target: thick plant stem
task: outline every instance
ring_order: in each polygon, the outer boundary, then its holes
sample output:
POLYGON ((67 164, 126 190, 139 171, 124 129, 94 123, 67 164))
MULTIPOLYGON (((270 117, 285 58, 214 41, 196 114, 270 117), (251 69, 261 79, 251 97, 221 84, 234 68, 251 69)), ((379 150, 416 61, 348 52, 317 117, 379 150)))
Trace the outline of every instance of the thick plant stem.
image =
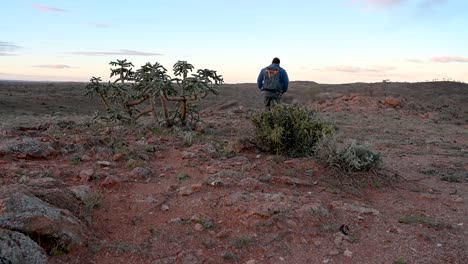
POLYGON ((109 111, 110 109, 110 107, 107 101, 103 95, 102 93, 99 93, 102 103, 105 105, 106 109, 106 111, 109 111))
POLYGON ((144 96, 144 97, 138 100, 133 101, 129 102, 126 103, 126 106, 129 107, 141 104, 142 103, 150 97, 147 95, 144 96))
POLYGON ((148 113, 152 113, 153 111, 153 109, 151 108, 149 108, 141 112, 137 115, 136 115, 134 119, 136 120, 140 118, 142 116, 148 113))
POLYGON ((182 100, 180 100, 180 119, 182 124, 185 125, 187 116, 187 100, 184 96, 182 100))
POLYGON ((153 118, 156 124, 158 120, 156 111, 155 106, 154 96, 150 97, 149 99, 151 106, 151 111, 153 118))
POLYGON ((167 109, 166 100, 163 95, 160 95, 160 99, 162 108, 162 113, 163 111, 164 118, 166 122, 167 126, 169 126, 169 117, 167 109))

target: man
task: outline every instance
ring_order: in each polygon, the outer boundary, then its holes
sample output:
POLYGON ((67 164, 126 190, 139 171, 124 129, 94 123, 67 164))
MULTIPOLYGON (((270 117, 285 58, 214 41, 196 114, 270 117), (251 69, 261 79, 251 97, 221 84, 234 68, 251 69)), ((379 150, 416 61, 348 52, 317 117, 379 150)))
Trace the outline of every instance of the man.
POLYGON ((289 80, 287 73, 284 69, 279 66, 280 62, 279 58, 274 57, 271 65, 262 69, 258 77, 257 82, 258 88, 263 92, 264 96, 264 101, 265 107, 269 110, 273 104, 280 103, 282 94, 284 94, 288 89, 289 80))

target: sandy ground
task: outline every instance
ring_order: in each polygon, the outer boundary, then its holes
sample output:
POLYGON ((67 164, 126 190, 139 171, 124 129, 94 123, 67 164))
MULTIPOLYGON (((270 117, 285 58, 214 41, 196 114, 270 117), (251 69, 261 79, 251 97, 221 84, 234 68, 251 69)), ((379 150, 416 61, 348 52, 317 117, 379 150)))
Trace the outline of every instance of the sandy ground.
POLYGON ((326 85, 309 82, 293 82, 283 101, 321 109, 322 116, 337 125, 339 141, 354 140, 371 143, 374 149, 382 155, 387 181, 381 182, 370 181, 362 186, 349 185, 348 181, 336 178, 330 170, 312 158, 290 159, 263 152, 254 143, 254 130, 248 118, 262 107, 262 98, 254 84, 238 84, 224 85, 219 96, 208 97, 199 107, 204 129, 198 132, 150 128, 146 125, 128 127, 89 123, 93 113, 101 107, 98 101, 84 97, 83 83, 38 83, 0 82, 0 119, 2 140, 17 137, 32 137, 42 141, 83 146, 81 150, 74 153, 64 153, 45 159, 5 156, 0 158, 1 181, 3 185, 20 182, 46 174, 64 181, 69 185, 88 184, 99 199, 89 224, 90 236, 88 246, 61 256, 50 256, 50 263, 462 263, 468 263, 468 85, 448 82, 326 85), (94 177, 83 182, 80 172, 87 169, 94 170, 94 177), (401 107, 394 108, 384 102, 390 96, 400 103, 401 107), (97 161, 110 161, 110 166, 99 165, 97 161), (339 228, 345 225, 349 230, 343 233, 339 228))

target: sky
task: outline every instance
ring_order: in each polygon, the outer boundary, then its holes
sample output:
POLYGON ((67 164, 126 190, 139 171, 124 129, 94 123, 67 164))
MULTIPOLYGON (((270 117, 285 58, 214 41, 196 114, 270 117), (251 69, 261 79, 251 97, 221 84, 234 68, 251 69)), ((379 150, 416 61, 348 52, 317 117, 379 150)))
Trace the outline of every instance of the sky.
POLYGON ((214 0, 141 0, 137 1, 79 0, 5 0, 1 3, 3 25, 0 30, 0 80, 87 81, 93 76, 109 80, 110 68, 109 62, 122 58, 131 61, 137 68, 148 62, 159 62, 170 71, 178 60, 189 61, 197 70, 206 68, 219 71, 226 83, 255 83, 261 68, 269 65, 274 57, 280 58, 282 67, 286 70, 291 81, 312 81, 324 83, 377 82, 384 80, 410 82, 440 80, 445 79, 468 82, 468 0, 326 0, 238 0, 234 1, 214 0))

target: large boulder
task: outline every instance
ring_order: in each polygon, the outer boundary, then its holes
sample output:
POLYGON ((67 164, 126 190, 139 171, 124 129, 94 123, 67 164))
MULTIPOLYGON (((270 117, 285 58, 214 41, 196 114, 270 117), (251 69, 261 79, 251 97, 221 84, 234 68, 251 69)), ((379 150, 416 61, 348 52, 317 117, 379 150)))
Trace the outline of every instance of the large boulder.
POLYGON ((47 256, 44 250, 40 247, 30 238, 21 233, 0 228, 0 263, 19 263, 38 264, 47 263, 47 256))
POLYGON ((26 192, 6 190, 4 189, 0 191, 0 228, 14 230, 28 235, 48 251, 53 250, 58 250, 63 252, 67 252, 77 247, 83 246, 86 242, 86 229, 84 224, 68 210, 55 207, 30 193, 26 192))
POLYGON ((38 179, 34 179, 28 182, 28 186, 23 189, 28 192, 39 198, 41 200, 61 209, 65 209, 69 211, 76 216, 80 217, 81 206, 81 202, 80 198, 75 195, 75 193, 62 182, 53 178, 40 178, 38 179))
POLYGON ((0 143, 0 156, 11 154, 21 154, 27 157, 32 158, 46 158, 56 152, 54 148, 49 144, 41 142, 35 139, 29 138, 25 138, 21 139, 11 139, 1 142, 0 143))

